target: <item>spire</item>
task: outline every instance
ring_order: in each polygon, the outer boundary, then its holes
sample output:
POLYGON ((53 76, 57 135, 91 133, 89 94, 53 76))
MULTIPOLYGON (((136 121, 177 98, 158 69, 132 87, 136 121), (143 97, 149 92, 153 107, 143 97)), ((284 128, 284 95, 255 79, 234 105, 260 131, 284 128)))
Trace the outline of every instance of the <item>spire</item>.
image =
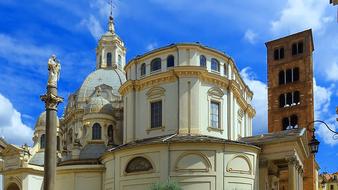
POLYGON ((109 18, 108 31, 112 33, 113 33, 115 32, 114 21, 112 14, 112 11, 114 7, 112 0, 109 1, 110 9, 110 14, 109 18))

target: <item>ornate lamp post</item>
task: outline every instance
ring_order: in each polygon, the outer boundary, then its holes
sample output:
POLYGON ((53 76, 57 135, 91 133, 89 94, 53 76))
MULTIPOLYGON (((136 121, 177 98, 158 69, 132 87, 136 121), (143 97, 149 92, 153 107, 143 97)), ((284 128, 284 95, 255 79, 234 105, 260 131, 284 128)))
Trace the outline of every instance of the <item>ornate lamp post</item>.
MULTIPOLYGON (((313 133, 312 138, 310 142, 308 144, 310 148, 311 153, 314 154, 318 153, 319 146, 320 142, 316 139, 315 134, 315 127, 313 127, 312 132, 313 133)), ((333 133, 335 134, 333 135, 338 135, 338 132, 335 131, 331 129, 328 125, 328 124, 321 120, 315 120, 311 122, 310 122, 307 127, 308 129, 308 126, 316 122, 318 122, 324 124, 327 128, 328 129, 333 133)))
POLYGON ((60 74, 61 66, 55 55, 52 55, 48 61, 48 69, 49 73, 47 87, 47 94, 40 96, 41 100, 45 102, 46 116, 46 144, 44 162, 44 190, 55 190, 56 163, 56 147, 57 141, 56 132, 57 116, 56 118, 58 104, 62 102, 64 98, 57 96, 57 83, 60 74))

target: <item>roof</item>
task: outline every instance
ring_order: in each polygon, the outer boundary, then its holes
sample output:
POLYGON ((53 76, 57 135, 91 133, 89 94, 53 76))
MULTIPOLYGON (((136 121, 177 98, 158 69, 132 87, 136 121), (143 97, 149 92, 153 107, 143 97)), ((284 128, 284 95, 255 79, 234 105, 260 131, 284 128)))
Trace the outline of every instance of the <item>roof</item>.
POLYGON ((94 93, 95 89, 95 87, 105 84, 112 87, 113 89, 113 94, 119 94, 118 91, 119 88, 126 80, 125 74, 121 70, 117 69, 98 69, 89 74, 82 84, 79 90, 78 91, 78 101, 84 101, 94 93))
POLYGON ((103 144, 88 144, 81 150, 80 155, 80 159, 96 159, 100 157, 106 150, 106 146, 103 144))
POLYGON ((251 144, 258 145, 270 143, 279 142, 283 142, 292 140, 301 137, 305 134, 306 130, 305 128, 296 128, 298 129, 293 129, 280 131, 271 133, 264 134, 248 137, 241 138, 240 140, 251 144))
POLYGON ((142 146, 143 145, 157 144, 178 143, 206 143, 227 144, 233 144, 250 146, 259 149, 258 147, 249 144, 243 141, 234 141, 215 137, 203 135, 184 135, 173 134, 169 135, 161 136, 156 137, 139 140, 137 140, 118 146, 113 148, 107 151, 113 152, 122 149, 130 147, 142 146))
POLYGON ((231 60, 232 60, 233 64, 234 62, 233 66, 235 69, 241 81, 250 92, 252 93, 251 89, 250 89, 244 81, 241 75, 240 74, 239 70, 236 65, 234 59, 228 55, 226 53, 214 48, 209 47, 198 42, 193 43, 191 42, 182 42, 178 43, 173 43, 169 45, 157 48, 140 55, 138 55, 130 60, 128 62, 125 66, 124 69, 126 69, 130 64, 132 62, 135 60, 137 60, 147 56, 154 53, 158 52, 178 46, 196 46, 200 48, 204 49, 217 53, 226 57, 231 60))
POLYGON ((43 166, 44 166, 44 152, 37 152, 30 160, 28 163, 32 165, 43 166))
POLYGON ((309 30, 300 31, 302 32, 295 33, 291 35, 286 36, 276 39, 266 42, 265 45, 268 46, 269 44, 284 40, 288 38, 293 38, 295 36, 304 35, 302 34, 306 35, 307 32, 309 36, 310 34, 311 41, 312 51, 314 51, 314 46, 312 33, 312 29, 307 29, 309 30))

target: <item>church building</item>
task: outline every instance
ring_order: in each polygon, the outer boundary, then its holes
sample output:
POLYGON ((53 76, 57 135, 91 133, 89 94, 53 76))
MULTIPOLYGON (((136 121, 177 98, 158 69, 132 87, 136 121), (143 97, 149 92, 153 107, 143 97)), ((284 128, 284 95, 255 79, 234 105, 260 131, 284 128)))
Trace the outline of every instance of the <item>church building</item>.
MULTIPOLYGON (((57 130, 57 158, 56 190, 149 190, 155 182, 175 181, 185 190, 315 190, 313 174, 316 170, 314 158, 309 150, 308 141, 311 137, 306 124, 313 119, 312 60, 313 43, 311 30, 306 31, 267 43, 268 52, 269 98, 269 133, 253 136, 253 128, 252 121, 256 112, 252 105, 253 93, 241 77, 235 62, 230 56, 218 50, 196 43, 175 43, 145 53, 126 62, 126 49, 123 41, 115 32, 114 20, 110 16, 107 32, 101 36, 96 49, 96 70, 88 74, 82 85, 68 97, 67 106, 62 117, 58 119, 57 130), (293 56, 295 35, 297 59, 293 56)), ((32 147, 8 144, 5 139, 0 139, 0 171, 3 176, 3 190, 42 190, 45 141, 46 115, 44 111, 37 120, 34 134, 32 147)))

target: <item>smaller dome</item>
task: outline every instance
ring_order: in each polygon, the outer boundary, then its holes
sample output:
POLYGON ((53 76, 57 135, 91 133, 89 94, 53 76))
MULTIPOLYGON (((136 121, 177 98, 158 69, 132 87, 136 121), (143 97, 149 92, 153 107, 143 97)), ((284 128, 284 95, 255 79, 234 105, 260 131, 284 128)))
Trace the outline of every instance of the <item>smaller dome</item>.
POLYGON ((110 104, 110 102, 101 96, 96 96, 91 98, 85 109, 85 113, 107 113, 112 112, 113 106, 112 108, 112 104, 110 104))
MULTIPOLYGON (((39 129, 45 129, 46 123, 46 111, 45 111, 41 113, 35 125, 35 129, 41 128, 39 129)), ((57 128, 59 125, 59 119, 57 116, 57 128)))

